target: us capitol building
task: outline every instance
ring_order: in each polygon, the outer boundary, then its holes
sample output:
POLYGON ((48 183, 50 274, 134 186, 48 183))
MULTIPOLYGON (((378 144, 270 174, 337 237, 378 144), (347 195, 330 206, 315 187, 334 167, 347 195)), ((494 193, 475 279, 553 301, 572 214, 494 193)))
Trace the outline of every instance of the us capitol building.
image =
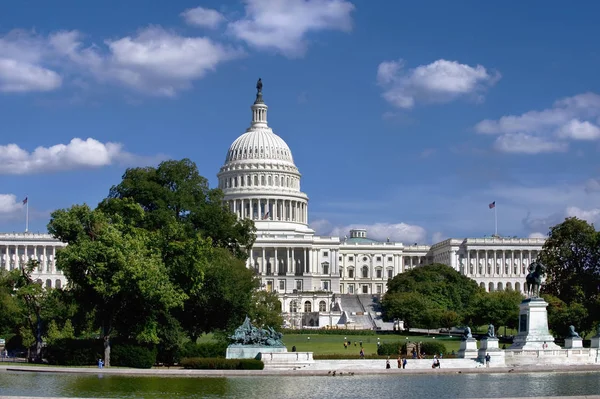
MULTIPOLYGON (((418 266, 434 263, 443 263, 471 278, 488 291, 508 289, 523 291, 528 264, 536 258, 546 239, 541 238, 507 238, 503 237, 447 239, 433 245, 406 245, 399 242, 379 241, 369 238, 365 229, 352 229, 347 237, 318 236, 309 226, 308 197, 301 189, 301 174, 294 162, 291 150, 282 138, 275 134, 267 122, 267 107, 262 98, 262 83, 259 79, 255 103, 251 106, 252 118, 250 127, 231 144, 218 175, 218 187, 224 192, 226 205, 241 218, 251 218, 255 223, 257 231, 256 241, 247 259, 247 267, 256 270, 264 290, 278 292, 285 321, 288 326, 367 328, 391 328, 391 323, 383 323, 377 308, 378 295, 385 293, 387 280, 400 273, 418 266)), ((46 234, 0 234, 0 269, 16 269, 29 259, 39 259, 40 265, 33 273, 34 279, 48 287, 61 288, 66 282, 64 275, 54 265, 56 250, 65 245, 46 234)))

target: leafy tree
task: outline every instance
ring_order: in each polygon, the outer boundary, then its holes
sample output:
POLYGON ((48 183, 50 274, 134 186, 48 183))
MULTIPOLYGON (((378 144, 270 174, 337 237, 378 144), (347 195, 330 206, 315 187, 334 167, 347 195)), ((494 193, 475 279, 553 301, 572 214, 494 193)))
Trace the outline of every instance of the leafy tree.
POLYGON ((484 291, 471 279, 462 275, 450 267, 442 264, 433 264, 415 268, 404 273, 399 274, 388 282, 388 290, 382 301, 382 305, 387 317, 403 319, 408 326, 415 327, 432 328, 441 324, 445 311, 454 311, 462 320, 469 313, 475 296, 484 291))
MULTIPOLYGON (((547 275, 546 282, 542 289, 542 294, 551 294, 565 303, 568 308, 579 309, 579 304, 585 311, 585 316, 578 309, 576 313, 581 317, 577 328, 585 333, 593 329, 594 322, 599 321, 600 309, 600 234, 586 221, 572 217, 551 228, 548 237, 538 258, 547 268, 547 275)), ((575 324, 577 320, 573 320, 571 324, 575 324)))
POLYGON ((110 189, 109 197, 99 206, 108 213, 122 213, 121 203, 110 200, 130 198, 141 206, 148 216, 143 219, 143 227, 150 230, 159 230, 175 221, 184 225, 188 237, 198 234, 202 237, 211 239, 212 245, 228 249, 234 256, 244 260, 255 239, 255 228, 253 222, 247 219, 238 220, 236 215, 223 205, 223 194, 221 190, 209 188, 207 179, 200 175, 195 164, 188 159, 164 161, 156 168, 150 167, 128 169, 122 177, 122 182, 110 189))
POLYGON ((553 295, 548 294, 544 294, 543 297, 549 305, 548 308, 548 323, 550 328, 556 335, 564 337, 568 335, 570 325, 580 326, 584 324, 586 319, 589 316, 586 309, 581 303, 575 302, 568 304, 553 295))
POLYGON ((282 311, 281 307, 282 305, 276 293, 263 290, 255 290, 251 303, 251 308, 249 314, 253 324, 260 327, 271 327, 276 330, 280 329, 283 323, 282 311))
POLYGON ((48 228, 50 233, 69 245, 57 253, 57 266, 62 270, 69 281, 69 288, 80 304, 82 310, 93 314, 95 326, 100 328, 104 342, 106 366, 110 366, 110 338, 115 328, 124 336, 143 343, 158 343, 158 317, 160 313, 182 305, 187 295, 171 283, 159 252, 153 246, 156 236, 131 224, 131 220, 141 220, 145 216, 142 207, 128 200, 123 204, 127 220, 119 215, 106 215, 100 210, 92 210, 86 205, 76 205, 68 209, 53 211, 48 228))
POLYGON ((503 291, 482 292, 475 298, 470 317, 472 324, 482 326, 480 325, 494 324, 496 327, 503 326, 516 329, 519 315, 519 306, 524 297, 520 292, 511 290, 501 290, 503 291))

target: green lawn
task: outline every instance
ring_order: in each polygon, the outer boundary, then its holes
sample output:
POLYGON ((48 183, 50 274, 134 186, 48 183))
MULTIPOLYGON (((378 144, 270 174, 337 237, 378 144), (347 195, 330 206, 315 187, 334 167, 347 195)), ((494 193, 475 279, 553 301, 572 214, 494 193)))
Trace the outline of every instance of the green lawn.
POLYGON ((297 351, 305 351, 314 352, 315 355, 334 354, 359 354, 360 348, 359 342, 362 340, 364 349, 366 355, 376 354, 377 350, 377 341, 383 342, 411 341, 414 342, 425 342, 432 341, 443 342, 448 352, 458 351, 460 344, 460 338, 456 337, 451 338, 446 336, 440 336, 436 337, 430 336, 392 335, 366 336, 350 335, 324 335, 288 334, 283 336, 283 341, 289 351, 295 346, 297 351), (345 350, 343 344, 345 337, 352 342, 350 347, 345 350))

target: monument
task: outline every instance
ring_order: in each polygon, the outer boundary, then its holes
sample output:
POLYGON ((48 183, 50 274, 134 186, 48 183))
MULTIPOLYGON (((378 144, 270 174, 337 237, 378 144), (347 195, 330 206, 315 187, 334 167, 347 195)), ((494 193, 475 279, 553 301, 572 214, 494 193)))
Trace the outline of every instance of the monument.
POLYGON ((235 330, 234 334, 230 336, 231 344, 227 347, 226 356, 227 359, 251 359, 260 358, 260 353, 272 353, 287 352, 287 349, 282 342, 282 334, 275 331, 271 326, 266 329, 256 327, 252 325, 250 320, 247 316, 242 325, 235 330))
POLYGON ((575 331, 575 327, 573 325, 569 326, 569 334, 565 339, 565 349, 575 349, 582 348, 583 346, 583 340, 579 334, 575 331))
POLYGON ((465 330, 460 346, 457 357, 460 358, 478 358, 477 340, 473 336, 470 327, 466 326, 465 330))
POLYGON ((509 349, 514 350, 557 350, 561 348, 554 343, 554 338, 550 333, 548 327, 547 307, 548 303, 543 300, 539 295, 540 290, 546 271, 545 266, 536 260, 529 267, 529 273, 526 278, 526 290, 528 298, 521 302, 520 307, 518 326, 518 333, 509 349))
POLYGON ((490 355, 490 364, 493 366, 505 366, 505 353, 499 347, 499 340, 495 334, 495 329, 493 324, 489 324, 487 333, 480 341, 480 347, 478 353, 478 358, 482 363, 486 361, 485 360, 486 355, 490 355))

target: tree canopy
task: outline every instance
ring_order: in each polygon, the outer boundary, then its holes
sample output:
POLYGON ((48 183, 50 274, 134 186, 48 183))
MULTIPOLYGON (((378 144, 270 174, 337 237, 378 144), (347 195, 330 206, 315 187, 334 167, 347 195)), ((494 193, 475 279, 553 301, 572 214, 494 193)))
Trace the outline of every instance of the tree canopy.
MULTIPOLYGON (((600 233, 595 230, 594 226, 583 220, 572 217, 550 229, 548 237, 538 259, 547 267, 547 274, 546 281, 542 288, 542 295, 550 294, 554 297, 550 301, 549 312, 558 311, 562 316, 555 318, 557 322, 562 318, 563 322, 559 322, 558 329, 564 329, 565 315, 571 314, 571 324, 581 323, 575 327, 582 331, 591 331, 595 322, 600 321, 600 233), (560 305, 561 300, 564 304, 560 305)), ((556 315, 548 315, 551 319, 556 315)))

